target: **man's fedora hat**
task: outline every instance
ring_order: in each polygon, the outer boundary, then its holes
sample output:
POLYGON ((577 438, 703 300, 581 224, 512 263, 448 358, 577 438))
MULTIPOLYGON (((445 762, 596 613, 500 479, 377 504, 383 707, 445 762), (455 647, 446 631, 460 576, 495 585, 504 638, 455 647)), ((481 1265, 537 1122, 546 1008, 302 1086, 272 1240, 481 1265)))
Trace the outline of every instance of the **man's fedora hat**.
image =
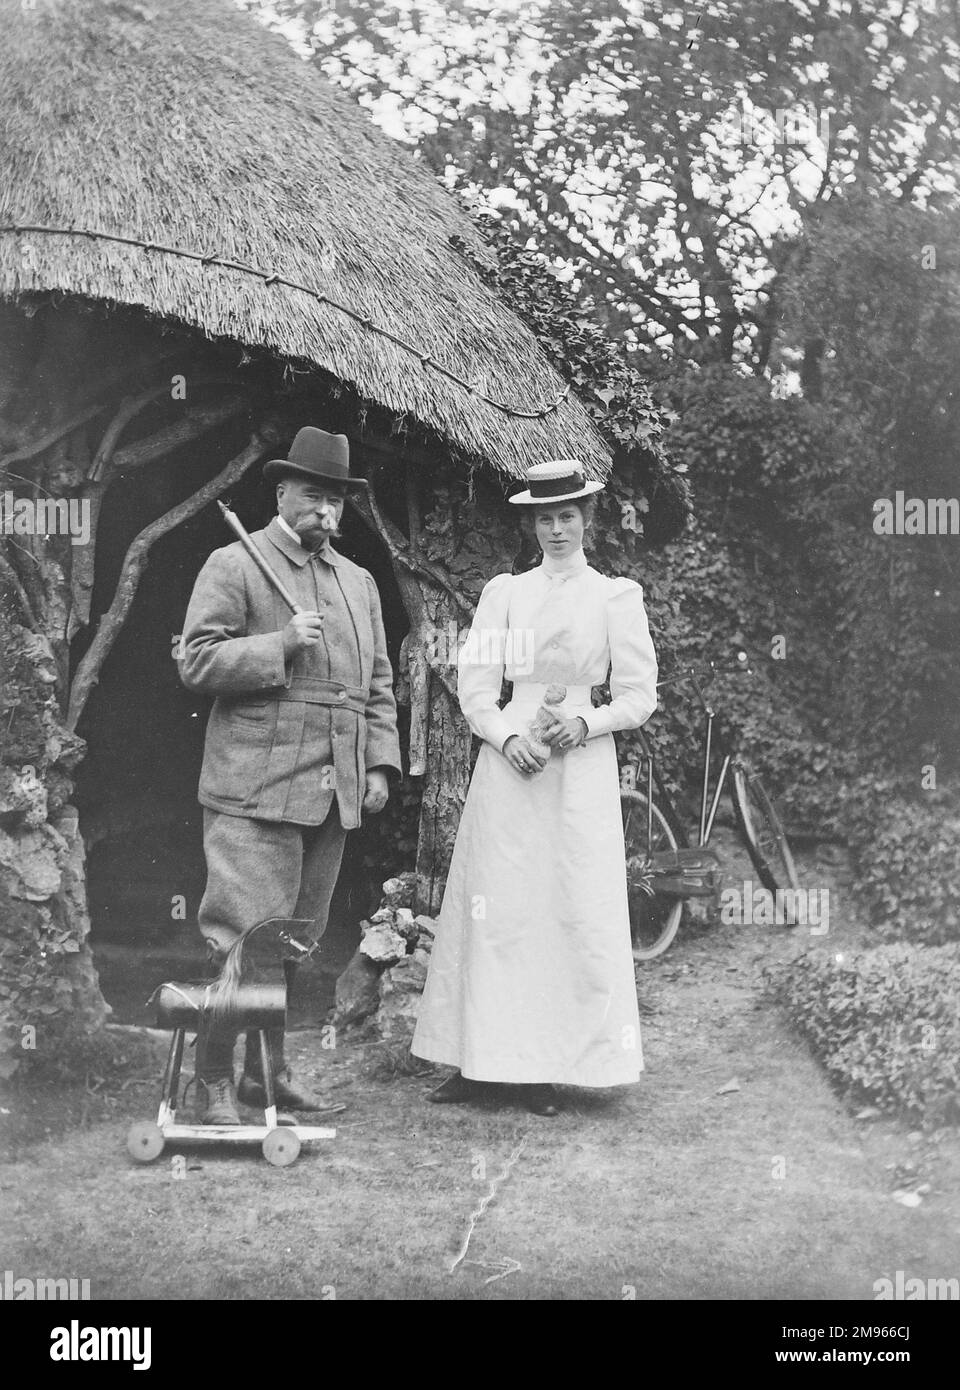
POLYGON ((581 464, 576 460, 550 460, 526 468, 525 477, 529 488, 507 499, 514 504, 541 505, 560 502, 590 495, 604 489, 604 483, 585 480, 581 464))
POLYGON ((366 479, 349 476, 349 444, 346 435, 329 433, 319 428, 307 426, 299 430, 293 441, 287 458, 270 460, 263 466, 263 477, 268 480, 277 479, 288 473, 317 480, 334 481, 354 490, 367 488, 366 479))

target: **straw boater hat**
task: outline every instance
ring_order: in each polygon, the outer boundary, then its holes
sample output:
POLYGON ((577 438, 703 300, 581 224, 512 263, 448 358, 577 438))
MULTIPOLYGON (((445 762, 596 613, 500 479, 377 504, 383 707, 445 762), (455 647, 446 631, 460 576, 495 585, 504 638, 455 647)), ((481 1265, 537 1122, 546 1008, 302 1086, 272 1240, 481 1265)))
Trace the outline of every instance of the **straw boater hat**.
POLYGON ((587 496, 602 490, 605 484, 595 481, 586 481, 579 461, 571 459, 561 460, 552 460, 532 465, 526 469, 525 477, 529 488, 507 499, 514 504, 531 504, 540 505, 559 502, 587 496))

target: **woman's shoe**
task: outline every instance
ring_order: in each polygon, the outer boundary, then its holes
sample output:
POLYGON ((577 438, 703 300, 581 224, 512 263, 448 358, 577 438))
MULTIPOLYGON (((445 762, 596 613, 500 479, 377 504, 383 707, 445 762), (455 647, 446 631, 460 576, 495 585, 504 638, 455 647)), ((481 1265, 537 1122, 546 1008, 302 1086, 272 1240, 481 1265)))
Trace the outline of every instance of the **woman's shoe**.
POLYGON ((523 1098, 527 1108, 530 1112, 541 1116, 556 1117, 559 1113, 558 1097, 554 1087, 548 1083, 523 1086, 523 1098))
POLYGON ((462 1076, 459 1071, 455 1071, 447 1080, 428 1094, 427 1098, 430 1102, 438 1104, 451 1104, 466 1103, 479 1097, 482 1092, 482 1083, 462 1076))

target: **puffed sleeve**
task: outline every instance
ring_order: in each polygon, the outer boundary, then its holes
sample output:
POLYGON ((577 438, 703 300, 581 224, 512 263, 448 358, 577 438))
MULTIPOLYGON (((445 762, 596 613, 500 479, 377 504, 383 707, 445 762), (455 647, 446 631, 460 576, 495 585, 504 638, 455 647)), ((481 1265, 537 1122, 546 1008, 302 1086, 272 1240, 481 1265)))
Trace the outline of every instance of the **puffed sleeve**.
POLYGON ((609 705, 591 709, 582 716, 588 727, 588 737, 638 727, 648 720, 656 708, 658 664, 648 625, 641 586, 628 579, 611 580, 614 588, 607 602, 607 624, 611 663, 610 686, 612 699, 609 705))
POLYGON ((469 634, 458 656, 458 698, 462 712, 473 732, 500 750, 507 739, 517 732, 497 705, 502 685, 508 621, 509 590, 514 576, 504 573, 491 579, 481 593, 469 634))

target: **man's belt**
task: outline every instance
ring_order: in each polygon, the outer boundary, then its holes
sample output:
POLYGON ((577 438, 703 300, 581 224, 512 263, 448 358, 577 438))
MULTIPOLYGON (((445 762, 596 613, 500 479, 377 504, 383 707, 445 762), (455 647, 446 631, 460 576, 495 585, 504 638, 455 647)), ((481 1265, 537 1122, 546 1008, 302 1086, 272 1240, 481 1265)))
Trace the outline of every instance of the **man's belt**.
POLYGON ((344 708, 364 714, 369 697, 369 689, 344 684, 340 682, 318 678, 301 677, 293 679, 289 687, 271 691, 270 698, 282 701, 290 701, 344 708))

